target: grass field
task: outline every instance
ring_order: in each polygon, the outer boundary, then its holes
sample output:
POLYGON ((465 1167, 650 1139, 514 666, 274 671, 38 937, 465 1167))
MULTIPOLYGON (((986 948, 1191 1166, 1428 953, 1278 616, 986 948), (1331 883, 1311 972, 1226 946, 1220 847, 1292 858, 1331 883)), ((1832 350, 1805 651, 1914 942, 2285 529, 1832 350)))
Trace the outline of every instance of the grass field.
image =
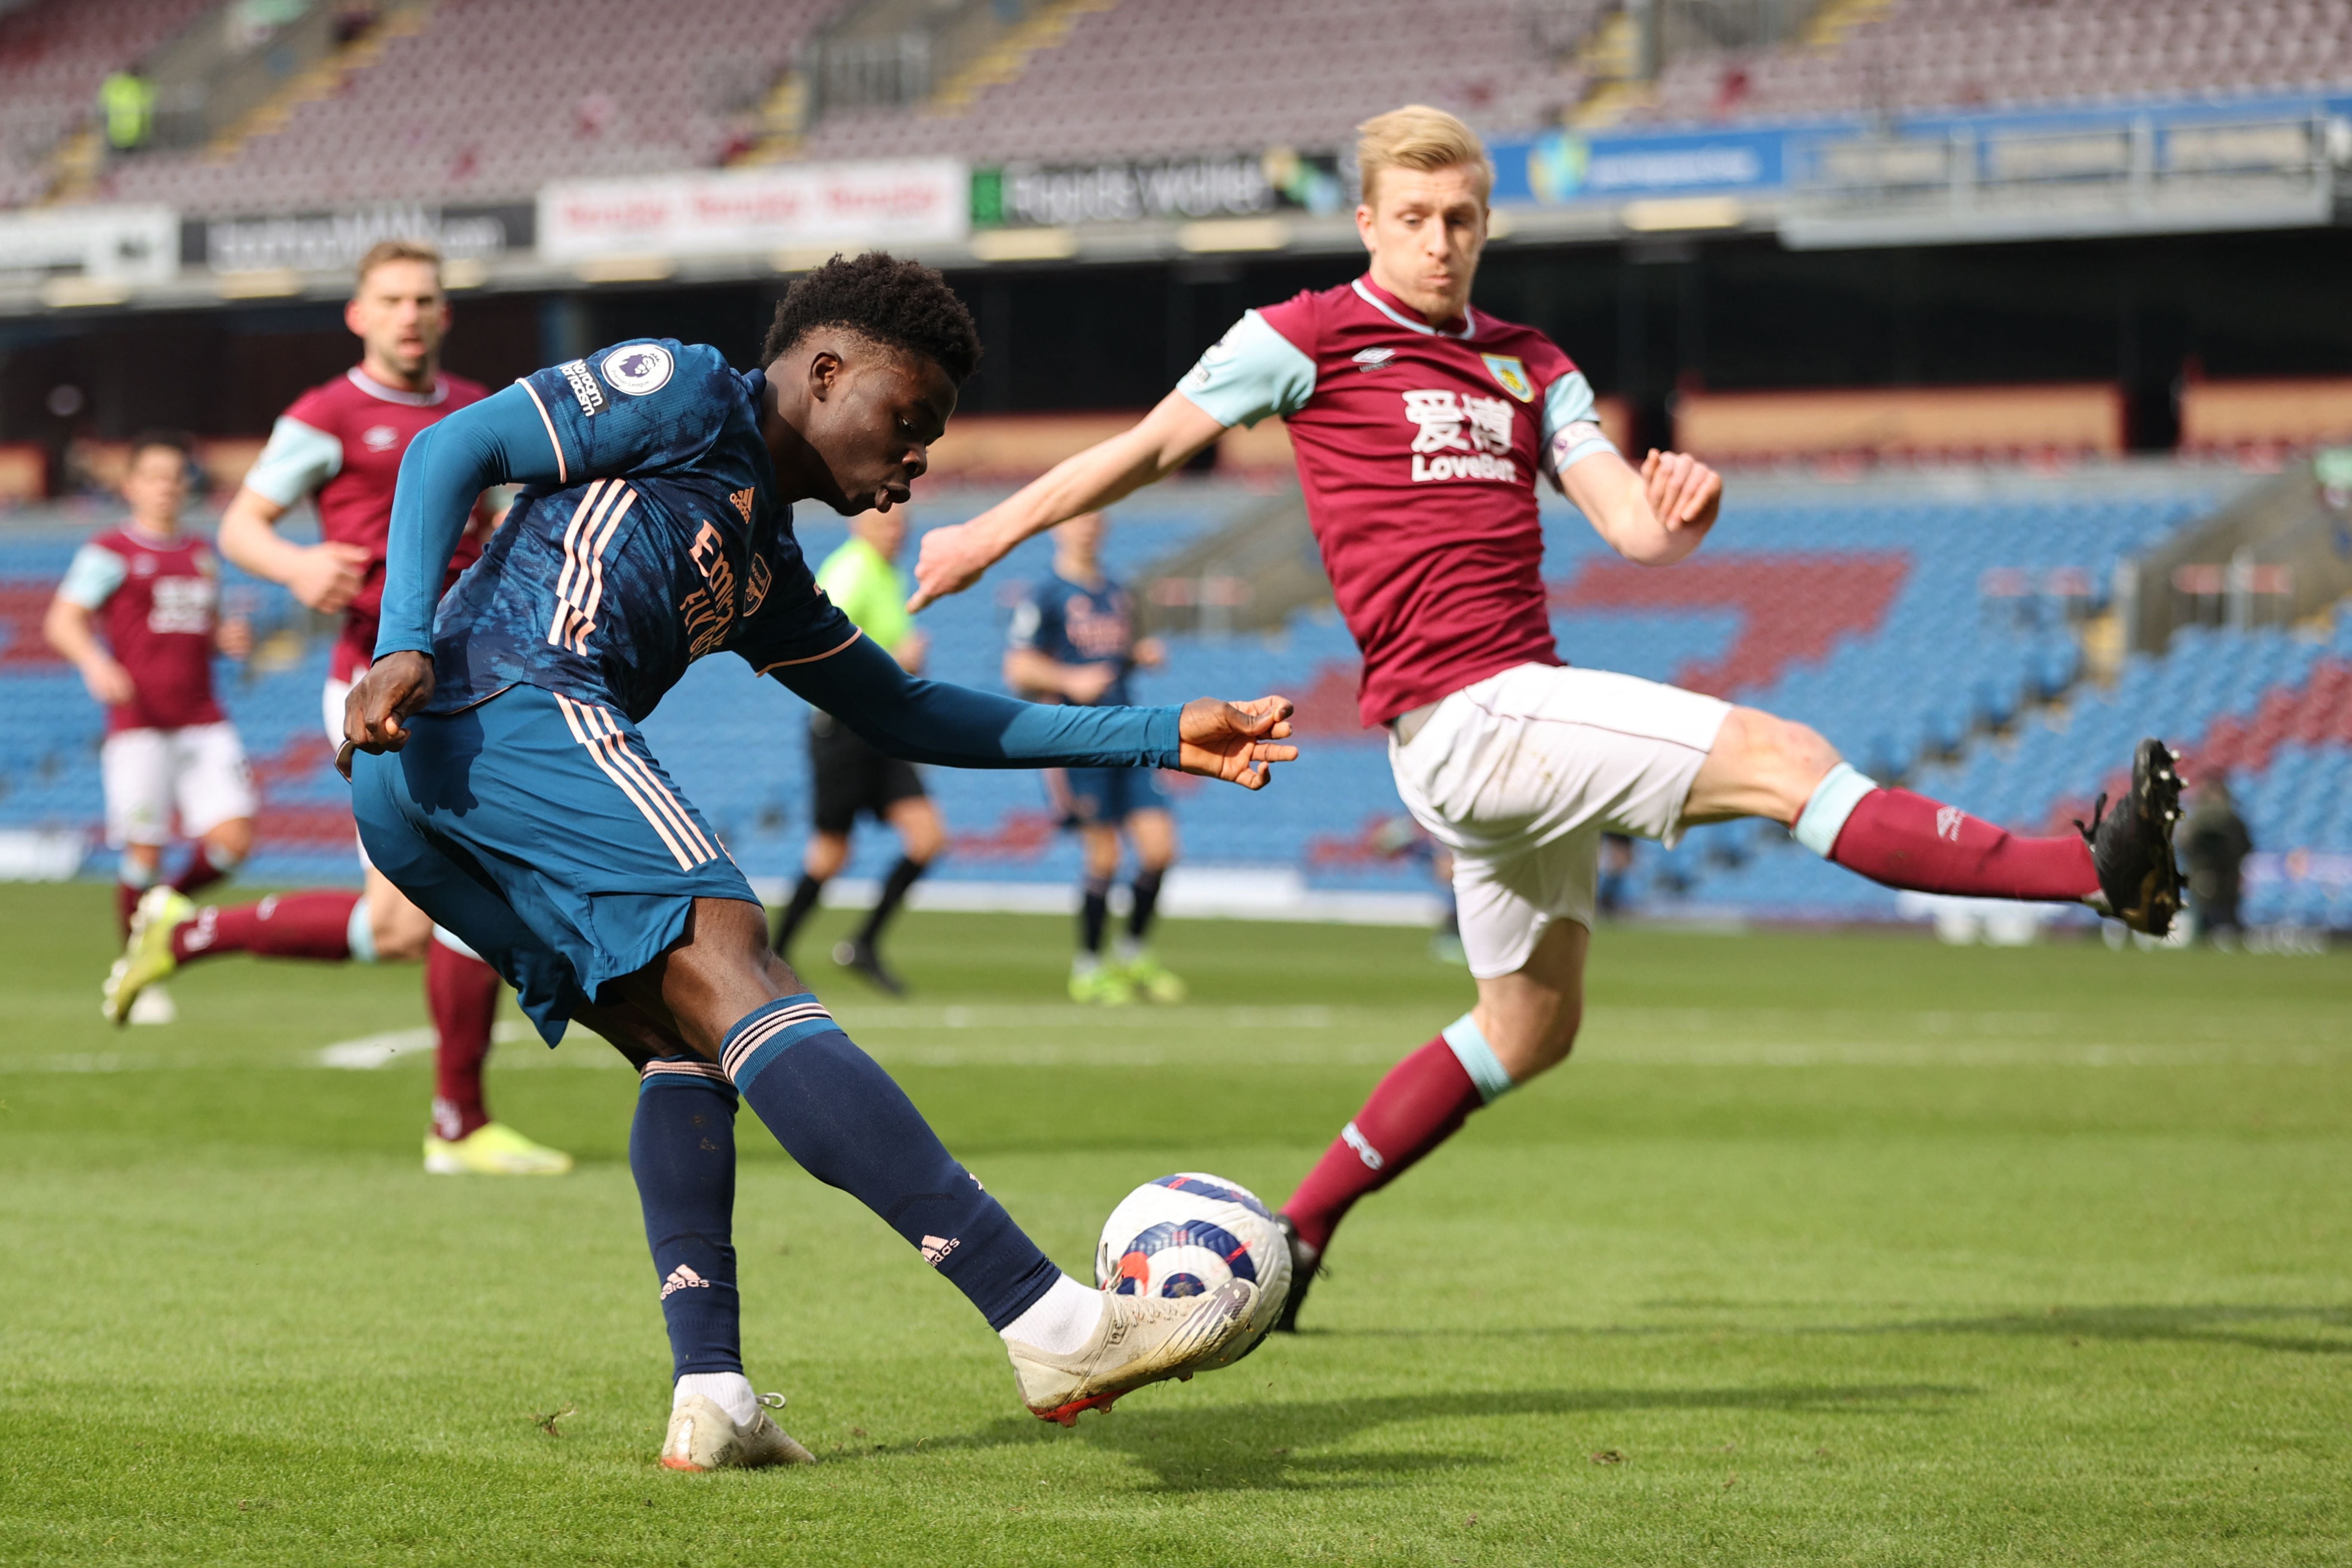
MULTIPOLYGON (((1300 1333, 1227 1373, 1143 1392, 1067 1434, 1022 1414, 998 1343, 956 1294, 861 1208, 802 1175, 747 1114, 738 1226, 753 1381, 791 1394, 787 1425, 828 1461, 815 1470, 675 1477, 656 1468, 668 1361, 624 1152, 634 1082, 601 1046, 501 1047, 492 1088, 501 1115, 583 1157, 570 1179, 501 1183, 422 1175, 423 1055, 362 1072, 317 1066, 321 1047, 422 1022, 415 972, 215 963, 174 981, 184 1023, 115 1035, 96 1019, 105 889, 0 889, 0 1559, 9 1563, 2317 1563, 2352 1556, 2352 961, 2051 949, 1948 951, 1908 937, 1712 936, 1610 930, 1596 938, 1588 1031, 1571 1066, 1478 1116, 1460 1139, 1350 1221, 1300 1333)), ((1468 986, 1407 931, 1200 923, 1169 928, 1163 951, 1196 984, 1187 1008, 1110 1016, 1058 1005, 1062 921, 929 915, 906 922, 896 952, 923 992, 903 1007, 821 983, 854 1036, 894 1068, 955 1149, 1066 1266, 1083 1270, 1101 1215, 1134 1183, 1181 1167, 1223 1172, 1278 1200, 1385 1065, 1460 1012, 1468 986)))

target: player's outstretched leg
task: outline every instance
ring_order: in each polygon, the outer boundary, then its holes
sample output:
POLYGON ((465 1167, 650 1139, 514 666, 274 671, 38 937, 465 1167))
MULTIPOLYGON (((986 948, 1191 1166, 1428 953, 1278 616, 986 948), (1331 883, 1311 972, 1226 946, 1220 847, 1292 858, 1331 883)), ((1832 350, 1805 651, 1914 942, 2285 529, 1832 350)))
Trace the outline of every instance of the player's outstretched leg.
POLYGON ((166 885, 151 888, 139 902, 123 957, 117 962, 103 988, 102 1012, 116 1024, 125 1023, 140 994, 185 963, 226 952, 242 952, 263 956, 327 961, 372 960, 374 952, 364 903, 359 893, 329 889, 275 895, 247 906, 199 908, 178 889, 166 885))
POLYGON ((1800 800, 1789 790, 1767 815, 1787 814, 1794 837, 1819 855, 1889 887, 1939 894, 2036 901, 2079 901, 2100 907, 2137 931, 2162 936, 2179 905, 2179 879, 2169 843, 2181 788, 2172 756, 2158 741, 2144 740, 2136 752, 2129 792, 2111 814, 2101 809, 2079 836, 2032 837, 2008 832, 1953 806, 1903 789, 1884 787, 1837 758, 1811 731, 1741 709, 1724 727, 1730 745, 1711 755, 1692 789, 1690 814, 1696 818, 1742 813, 1719 808, 1742 799, 1742 784, 1769 785, 1771 774, 1812 747, 1826 754, 1808 759, 1822 770, 1800 800), (1755 762, 1755 780, 1742 782, 1733 772, 1743 756, 1755 762), (1727 749, 1732 766, 1717 769, 1727 749))
POLYGON ((814 1456, 777 1425, 769 1411, 783 1406, 782 1394, 757 1395, 743 1371, 731 1220, 735 1184, 735 1090, 715 1065, 683 1050, 645 1061, 629 1149, 674 1361, 673 1406, 660 1458, 666 1468, 693 1470, 814 1463, 814 1456))
POLYGON ((1125 1393, 1151 1382, 1189 1376, 1246 1329, 1255 1297, 1255 1283, 1236 1279, 1202 1297, 1173 1300, 1110 1295, 1083 1286, 1055 1267, 944 1147, 895 1080, 851 1041, 813 995, 803 993, 773 1000, 748 1012, 724 1035, 719 1063, 744 1100, 806 1172, 864 1202, 965 1294, 1005 1342, 1024 1403, 1039 1417, 1070 1424, 1083 1409, 1106 1407, 1125 1393))

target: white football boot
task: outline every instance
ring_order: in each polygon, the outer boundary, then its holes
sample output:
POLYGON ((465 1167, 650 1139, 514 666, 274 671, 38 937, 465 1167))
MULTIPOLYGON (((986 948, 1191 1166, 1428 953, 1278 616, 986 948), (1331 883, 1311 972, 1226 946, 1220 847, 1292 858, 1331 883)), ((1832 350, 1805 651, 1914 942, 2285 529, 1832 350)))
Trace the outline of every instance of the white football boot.
POLYGON ((1254 1281, 1234 1279, 1203 1296, 1173 1299, 1104 1293, 1105 1310, 1092 1336, 1075 1352, 1061 1356, 1017 1341, 1006 1342, 1023 1401, 1037 1417, 1073 1426, 1080 1411, 1105 1408, 1134 1388, 1170 1378, 1185 1380, 1213 1363, 1228 1344, 1252 1330, 1258 1289, 1254 1281))
POLYGON ((717 1402, 700 1394, 689 1394, 676 1404, 671 1413, 659 1462, 665 1468, 683 1471, 707 1471, 723 1468, 761 1468, 777 1465, 815 1464, 815 1456, 775 1424, 768 1412, 784 1407, 784 1395, 773 1393, 759 1396, 763 1406, 749 1426, 739 1426, 717 1402))

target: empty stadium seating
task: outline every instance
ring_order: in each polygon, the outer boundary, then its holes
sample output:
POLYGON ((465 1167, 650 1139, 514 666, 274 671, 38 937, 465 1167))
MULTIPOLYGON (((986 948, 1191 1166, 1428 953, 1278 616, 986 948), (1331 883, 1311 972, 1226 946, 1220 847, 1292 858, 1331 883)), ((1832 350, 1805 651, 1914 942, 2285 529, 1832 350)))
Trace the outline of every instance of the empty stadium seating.
MULTIPOLYGON (((1749 483, 1699 559, 1672 573, 1622 567, 1564 504, 1546 508, 1547 567, 1562 653, 1573 661, 1705 687, 1813 724, 1868 772, 1897 776, 1990 819, 2040 831, 2086 812, 2144 731, 2164 734, 2187 751, 2189 769, 2227 767, 2262 854, 2250 872, 2250 919, 2352 925, 2352 617, 2329 632, 2186 628, 2161 658, 2134 658, 2109 689, 2083 681, 2070 616, 2115 563, 2210 507, 2209 479, 2191 472, 2137 487, 2013 483, 1989 494, 1927 500, 1894 489, 1749 483)), ((1260 795, 1182 778, 1171 781, 1191 865, 1294 868, 1314 888, 1414 892, 1430 887, 1427 865, 1378 829, 1400 814, 1380 736, 1356 727, 1353 644, 1328 610, 1301 614, 1272 637, 1171 638, 1170 668, 1138 677, 1139 700, 1280 690, 1298 700, 1306 754, 1260 795)), ((808 823, 803 709, 729 658, 699 664, 645 726, 656 749, 755 879, 791 877, 808 823)), ((71 673, 37 645, 37 615, 73 544, 55 531, 0 545, 0 699, 15 721, 0 738, 0 828, 97 828, 99 714, 71 673)), ((345 794, 315 732, 323 644, 264 674, 228 673, 225 694, 263 780, 262 845, 247 878, 275 883, 352 879, 345 794)), ((1673 852, 1644 846, 1635 878, 1637 905, 1654 913, 1728 910, 1765 918, 1888 919, 1895 895, 1798 850, 1773 824, 1698 829, 1673 852)), ((932 771, 953 844, 940 880, 1064 884, 1076 874, 1075 844, 1055 829, 1035 773, 932 771)), ((926 614, 935 675, 993 689, 1017 584, 1047 570, 1049 542, 1024 544, 983 587, 926 614)), ((1260 500, 1242 487, 1193 484, 1154 490, 1118 509, 1106 548, 1113 572, 1130 576, 1260 500)), ((999 492, 964 489, 929 497, 919 522, 966 516, 999 492)), ((862 831, 850 873, 878 876, 896 852, 888 834, 862 831)), ((265 623, 296 623, 282 593, 238 584, 265 623)), ((840 542, 840 524, 824 518, 803 524, 813 556, 840 542)))
POLYGON ((100 85, 110 73, 130 66, 215 4, 217 0, 40 0, 0 16, 0 209, 29 203, 47 194, 49 159, 59 142, 90 120, 100 85))
MULTIPOLYGON (((1554 66, 1535 45, 1528 9, 1507 0, 1463 0, 1439 8, 1408 0, 1192 0, 1181 7, 1127 0, 1114 7, 1079 17, 1062 44, 1034 55, 1017 79, 984 89, 966 110, 948 117, 861 110, 825 117, 807 144, 818 157, 953 153, 979 158, 1061 161, 1160 156, 1173 153, 1251 152, 1279 144, 1318 151, 1343 146, 1360 120, 1416 99, 1451 108, 1486 127, 1517 130, 1548 123, 1582 93, 1582 79, 1554 66)), ((1612 6, 1585 0, 1557 31, 1568 37, 1612 6)))
POLYGON ((1685 53, 1662 71, 1652 100, 1635 118, 1670 123, 1742 118, 1794 118, 1845 112, 2011 106, 2304 89, 2352 81, 2352 0, 2253 0, 2241 5, 2201 0, 1897 0, 1826 49, 1802 46, 1742 54, 1685 53))
POLYGON ((107 195, 121 200, 166 200, 194 213, 294 210, 362 200, 405 199, 446 203, 530 199, 542 183, 556 177, 650 173, 717 164, 741 133, 743 115, 787 65, 808 29, 835 7, 836 0, 667 0, 654 5, 618 0, 442 0, 421 32, 391 41, 375 64, 349 77, 336 95, 300 106, 279 132, 249 141, 232 160, 215 163, 205 153, 149 153, 119 162, 107 176, 107 195))

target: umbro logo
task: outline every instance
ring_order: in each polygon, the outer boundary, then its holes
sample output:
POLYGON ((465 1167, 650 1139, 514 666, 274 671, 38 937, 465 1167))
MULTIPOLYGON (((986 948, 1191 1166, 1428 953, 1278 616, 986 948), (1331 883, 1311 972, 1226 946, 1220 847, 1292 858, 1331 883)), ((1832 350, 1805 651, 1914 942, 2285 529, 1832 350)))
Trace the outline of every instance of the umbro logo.
POLYGON ((1378 1172, 1385 1165, 1385 1159, 1351 1121, 1341 1129, 1341 1138, 1356 1151, 1368 1170, 1378 1172))
POLYGON ((1958 808, 1948 805, 1938 807, 1936 819, 1936 830, 1937 837, 1956 843, 1959 841, 1961 826, 1966 819, 1966 814, 1958 808))
POLYGON ((1360 372, 1371 372, 1386 367, 1394 358, 1396 352, 1393 348, 1377 347, 1362 351, 1350 357, 1360 372))
POLYGON ((682 1264, 673 1269, 664 1279, 659 1299, 666 1300, 677 1291, 688 1289, 710 1289, 710 1283, 689 1266, 682 1264))
POLYGON ((927 1234, 919 1246, 925 1261, 936 1268, 941 1265, 946 1258, 960 1246, 960 1238, 944 1238, 927 1234))

